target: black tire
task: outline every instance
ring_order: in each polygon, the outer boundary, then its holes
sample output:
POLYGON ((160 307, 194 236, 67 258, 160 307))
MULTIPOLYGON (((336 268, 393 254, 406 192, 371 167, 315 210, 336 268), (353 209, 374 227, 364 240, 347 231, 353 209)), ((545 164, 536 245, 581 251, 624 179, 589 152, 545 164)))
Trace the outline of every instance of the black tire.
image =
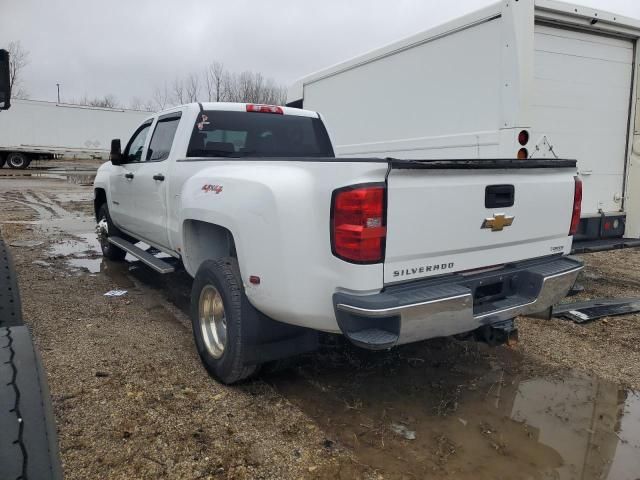
POLYGON ((22 325, 21 301, 20 300, 17 278, 10 253, 1 237, 0 240, 0 327, 6 327, 22 325))
POLYGON ((0 168, 4 167, 5 163, 5 158, 3 154, 0 154, 0 168))
POLYGON ((45 374, 39 356, 35 350, 27 326, 0 328, 0 479, 62 479, 62 473, 58 450, 56 431, 45 374))
MULTIPOLYGON (((113 261, 123 261, 127 252, 112 244, 107 241, 104 235, 101 235, 100 242, 102 252, 104 257, 113 261)), ((103 203, 98 210, 98 223, 103 220, 106 221, 108 230, 108 236, 117 236, 122 237, 122 233, 113 223, 109 214, 107 203, 103 203)))
POLYGON ((196 348, 203 364, 212 377, 226 384, 233 384, 249 377, 258 370, 259 364, 246 365, 245 361, 247 357, 249 330, 257 325, 259 314, 249 302, 242 286, 237 259, 230 257, 216 260, 205 261, 198 270, 193 283, 191 298, 191 318, 196 348), (201 326, 199 310, 202 291, 206 286, 213 286, 219 293, 223 303, 226 321, 226 342, 221 356, 217 359, 206 346, 201 326))
POLYGON ((26 169, 29 165, 31 161, 30 157, 26 154, 21 152, 12 152, 7 155, 6 160, 7 165, 11 168, 16 169, 26 169))

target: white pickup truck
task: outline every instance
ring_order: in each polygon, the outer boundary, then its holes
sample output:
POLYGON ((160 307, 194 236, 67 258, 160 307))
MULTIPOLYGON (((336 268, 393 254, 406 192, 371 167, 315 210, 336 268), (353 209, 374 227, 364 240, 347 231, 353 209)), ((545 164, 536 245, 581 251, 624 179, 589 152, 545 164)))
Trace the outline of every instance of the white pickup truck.
POLYGON ((197 351, 210 374, 225 383, 234 383, 252 374, 261 363, 316 348, 319 331, 342 334, 355 344, 368 349, 387 349, 400 344, 475 331, 486 337, 510 327, 516 315, 544 312, 567 294, 583 264, 567 256, 580 218, 581 182, 576 176, 576 161, 540 159, 404 160, 372 158, 336 158, 321 116, 312 111, 276 106, 224 103, 193 103, 153 115, 137 129, 121 154, 119 139, 112 142, 111 161, 101 166, 95 180, 95 210, 103 253, 109 259, 122 260, 128 252, 160 272, 171 272, 175 266, 134 245, 140 241, 172 257, 194 277, 191 314, 197 351))

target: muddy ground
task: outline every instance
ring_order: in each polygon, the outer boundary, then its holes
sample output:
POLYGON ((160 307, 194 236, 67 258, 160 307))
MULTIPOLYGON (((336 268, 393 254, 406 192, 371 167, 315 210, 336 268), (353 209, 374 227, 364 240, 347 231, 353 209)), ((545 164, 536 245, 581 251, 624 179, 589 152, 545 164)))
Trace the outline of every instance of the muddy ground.
MULTIPOLYGON (((17 267, 26 323, 31 327, 48 373, 65 472, 67 479, 244 478, 361 478, 365 479, 480 478, 636 479, 640 477, 640 334, 640 315, 619 316, 580 325, 563 320, 519 319, 520 341, 516 347, 494 347, 444 338, 379 353, 357 350, 336 338, 326 337, 320 351, 291 361, 289 366, 237 387, 222 386, 206 375, 194 350, 188 313, 190 278, 182 272, 160 277, 135 261, 114 264, 101 258, 93 229, 90 179, 97 162, 52 162, 24 172, 0 170, 0 230, 12 249, 17 267), (114 298, 104 297, 105 291, 124 288, 128 294, 114 298)), ((588 266, 580 280, 586 289, 578 298, 640 296, 640 250, 627 250, 583 256, 588 266)))

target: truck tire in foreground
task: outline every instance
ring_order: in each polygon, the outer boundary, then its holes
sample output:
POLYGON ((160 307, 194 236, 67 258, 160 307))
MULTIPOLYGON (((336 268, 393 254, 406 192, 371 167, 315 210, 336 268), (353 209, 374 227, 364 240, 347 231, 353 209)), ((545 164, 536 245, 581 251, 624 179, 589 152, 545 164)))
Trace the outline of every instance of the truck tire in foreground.
POLYGON ((192 288, 191 303, 191 316, 196 348, 206 368, 213 377, 226 384, 232 384, 249 377, 258 369, 258 365, 245 365, 248 343, 248 333, 258 319, 258 313, 248 300, 243 290, 237 259, 228 257, 217 260, 210 260, 203 263, 196 274, 192 288))
POLYGON ((8 327, 22 325, 21 305, 16 276, 14 272, 13 265, 10 253, 2 238, 0 236, 0 327, 8 327))
POLYGON ((11 168, 16 169, 26 169, 31 162, 30 158, 27 154, 19 152, 12 152, 7 155, 6 160, 7 165, 11 168))
POLYGON ((100 242, 102 252, 104 257, 113 261, 120 261, 124 259, 127 252, 110 243, 107 238, 111 235, 114 236, 123 236, 122 234, 113 223, 109 214, 107 203, 103 203, 99 208, 97 216, 100 242))
POLYGON ((57 446, 57 438, 45 375, 38 355, 34 348, 28 329, 25 325, 0 328, 0 478, 10 480, 62 479, 62 475, 57 446))

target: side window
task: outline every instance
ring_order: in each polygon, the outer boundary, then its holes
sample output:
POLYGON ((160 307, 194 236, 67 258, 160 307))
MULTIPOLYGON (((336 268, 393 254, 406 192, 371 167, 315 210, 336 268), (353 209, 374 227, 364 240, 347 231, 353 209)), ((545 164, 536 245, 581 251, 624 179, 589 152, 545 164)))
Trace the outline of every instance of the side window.
POLYGON ((146 140, 150 127, 150 122, 140 127, 129 142, 125 150, 124 155, 125 159, 125 163, 138 162, 142 160, 142 154, 146 140))
POLYGON ((170 114, 169 116, 159 119, 154 130, 146 158, 147 161, 162 161, 168 158, 180 119, 180 115, 170 114))

